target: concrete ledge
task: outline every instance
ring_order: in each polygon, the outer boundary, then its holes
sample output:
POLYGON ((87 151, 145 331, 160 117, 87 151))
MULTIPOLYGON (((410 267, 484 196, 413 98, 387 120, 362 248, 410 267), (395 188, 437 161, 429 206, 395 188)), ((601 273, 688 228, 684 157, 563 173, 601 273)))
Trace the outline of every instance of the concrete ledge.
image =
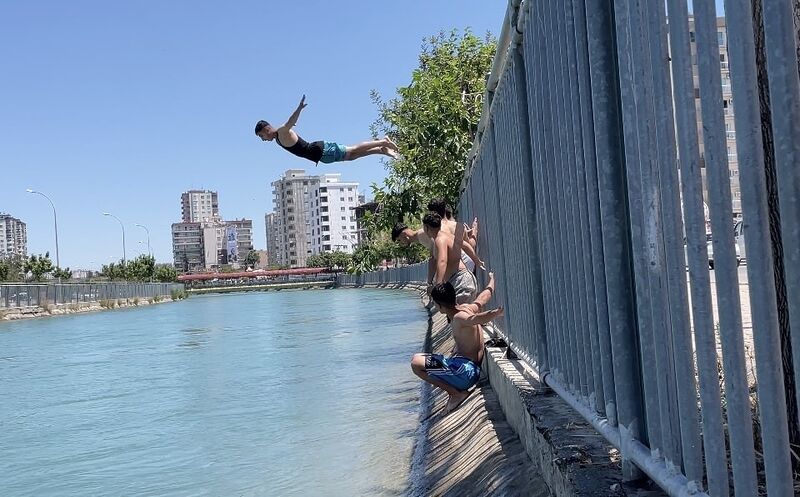
POLYGON ((537 381, 523 363, 516 359, 506 359, 506 348, 488 348, 485 361, 491 386, 496 392, 507 421, 518 435, 529 456, 536 464, 554 496, 584 496, 588 497, 623 496, 665 496, 663 492, 648 485, 623 484, 619 452, 558 395, 537 381))

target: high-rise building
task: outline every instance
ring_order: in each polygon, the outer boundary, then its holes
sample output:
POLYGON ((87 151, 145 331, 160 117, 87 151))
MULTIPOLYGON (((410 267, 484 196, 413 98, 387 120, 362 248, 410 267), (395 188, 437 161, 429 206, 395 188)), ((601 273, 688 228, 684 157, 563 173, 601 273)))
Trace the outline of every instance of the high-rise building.
MULTIPOLYGON (((735 216, 741 215, 741 191, 739 177, 738 157, 736 151, 736 138, 733 102, 729 67, 726 22, 724 17, 719 17, 717 21, 717 39, 719 51, 723 102, 723 110, 725 122, 727 151, 733 212, 735 216)), ((702 134, 702 119, 700 95, 700 86, 697 59, 696 39, 693 17, 689 17, 689 23, 693 74, 697 115, 697 124, 700 148, 700 162, 704 188, 704 200, 708 203, 704 148, 702 134)))
POLYGON ((262 262, 266 264, 267 267, 279 264, 277 259, 278 245, 278 235, 275 224, 275 213, 267 213, 265 216, 266 240, 266 256, 262 262))
POLYGON ((296 267, 306 266, 308 256, 325 252, 338 251, 352 252, 358 243, 357 225, 354 210, 358 203, 358 182, 341 182, 341 174, 327 174, 319 176, 307 175, 305 170, 286 170, 283 177, 272 183, 274 204, 274 210, 271 219, 269 213, 265 219, 271 263, 296 267))
POLYGON ((358 234, 354 208, 359 205, 358 182, 341 182, 341 174, 327 174, 320 176, 311 198, 311 249, 313 254, 317 254, 334 251, 353 252, 358 243, 358 234))
POLYGON ((182 223, 212 222, 220 219, 218 201, 218 193, 214 191, 202 190, 191 190, 183 193, 181 197, 182 211, 182 223))
POLYGON ((183 193, 181 199, 183 222, 172 224, 172 231, 174 266, 180 272, 210 271, 217 270, 222 264, 230 264, 237 268, 252 248, 252 220, 244 219, 229 221, 223 221, 219 215, 218 196, 217 192, 202 190, 192 190, 183 193), (235 237, 235 243, 229 246, 227 238, 228 233, 235 237))
MULTIPOLYGON (((236 234, 236 238, 237 264, 241 264, 247 256, 249 252, 254 249, 252 241, 252 233, 253 227, 252 220, 243 218, 239 220, 225 221, 225 225, 227 230, 234 228, 236 234)), ((228 260, 228 263, 233 263, 233 261, 228 260)))
POLYGON ((26 223, 8 214, 0 213, 0 259, 11 256, 16 255, 27 257, 27 234, 26 223))
POLYGON ((319 177, 306 175, 305 170, 299 169, 286 170, 283 177, 272 183, 274 204, 275 231, 278 235, 275 257, 277 264, 293 267, 305 267, 308 255, 312 255, 311 239, 310 194, 319 182, 319 177))
POLYGON ((174 266, 177 271, 185 273, 199 271, 205 268, 204 248, 203 239, 203 230, 200 223, 174 223, 172 226, 172 235, 174 266))

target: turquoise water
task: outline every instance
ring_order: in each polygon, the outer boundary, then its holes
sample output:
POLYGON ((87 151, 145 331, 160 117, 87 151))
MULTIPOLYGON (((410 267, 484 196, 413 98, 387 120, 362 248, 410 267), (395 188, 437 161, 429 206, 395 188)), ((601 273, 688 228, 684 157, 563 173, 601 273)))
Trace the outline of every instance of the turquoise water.
POLYGON ((418 420, 419 384, 408 367, 410 355, 421 348, 428 317, 414 294, 387 290, 321 290, 194 297, 182 302, 99 313, 0 323, 0 494, 4 496, 120 495, 131 496, 346 496, 403 494, 406 490, 414 432, 418 420))

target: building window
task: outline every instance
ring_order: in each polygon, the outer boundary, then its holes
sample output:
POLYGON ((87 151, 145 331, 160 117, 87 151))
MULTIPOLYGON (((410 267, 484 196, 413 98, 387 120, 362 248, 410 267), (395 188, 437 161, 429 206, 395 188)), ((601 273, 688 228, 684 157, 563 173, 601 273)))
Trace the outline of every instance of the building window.
POLYGON ((327 251, 331 250, 331 245, 327 244, 325 245, 323 245, 323 250, 327 250, 327 251))
POLYGON ((348 192, 352 192, 353 190, 352 186, 351 188, 350 186, 347 190, 348 192))
POLYGON ((343 201, 345 200, 344 197, 340 197, 340 201, 344 202, 343 201))
POLYGON ((718 44, 720 47, 725 46, 725 32, 723 31, 718 31, 718 44))
POLYGON ((326 202, 328 201, 328 197, 326 196, 321 196, 320 199, 321 202, 326 202))
POLYGON ((695 42, 695 33, 694 31, 690 31, 689 34, 690 38, 690 42, 695 42))
POLYGON ((351 230, 355 230, 357 228, 353 225, 351 225, 350 228, 351 230))
POLYGON ((329 216, 322 216, 322 221, 325 222, 329 221, 329 216))
POLYGON ((348 220, 347 219, 345 216, 341 216, 341 220, 344 221, 348 220))
POLYGON ((322 226, 322 231, 325 232, 330 231, 330 227, 328 226, 322 226))
POLYGON ((324 193, 327 192, 327 187, 321 187, 320 186, 319 191, 324 193))
POLYGON ((352 202, 353 201, 353 197, 348 197, 348 201, 352 202))
POLYGON ((720 60, 721 62, 725 62, 726 60, 725 54, 724 53, 720 53, 720 60))

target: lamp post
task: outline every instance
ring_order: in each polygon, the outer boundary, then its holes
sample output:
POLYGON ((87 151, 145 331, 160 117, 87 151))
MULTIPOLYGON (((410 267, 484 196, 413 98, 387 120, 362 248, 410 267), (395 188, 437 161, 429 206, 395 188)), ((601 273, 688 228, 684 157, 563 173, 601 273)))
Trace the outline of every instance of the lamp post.
POLYGON ((149 230, 146 226, 137 223, 135 226, 142 228, 146 231, 147 235, 147 242, 148 256, 152 256, 151 248, 150 243, 150 237, 149 230))
POLYGON ((122 262, 123 260, 123 266, 126 265, 126 261, 125 240, 125 232, 124 225, 120 219, 112 214, 105 212, 102 215, 112 217, 118 221, 122 229, 122 239, 123 257, 122 262))
POLYGON ((55 239, 55 248, 56 262, 56 266, 60 269, 59 249, 58 242, 58 235, 57 220, 56 209, 54 204, 50 198, 45 194, 41 192, 30 189, 25 189, 29 193, 34 194, 42 196, 47 199, 50 203, 53 210, 54 221, 55 239))

